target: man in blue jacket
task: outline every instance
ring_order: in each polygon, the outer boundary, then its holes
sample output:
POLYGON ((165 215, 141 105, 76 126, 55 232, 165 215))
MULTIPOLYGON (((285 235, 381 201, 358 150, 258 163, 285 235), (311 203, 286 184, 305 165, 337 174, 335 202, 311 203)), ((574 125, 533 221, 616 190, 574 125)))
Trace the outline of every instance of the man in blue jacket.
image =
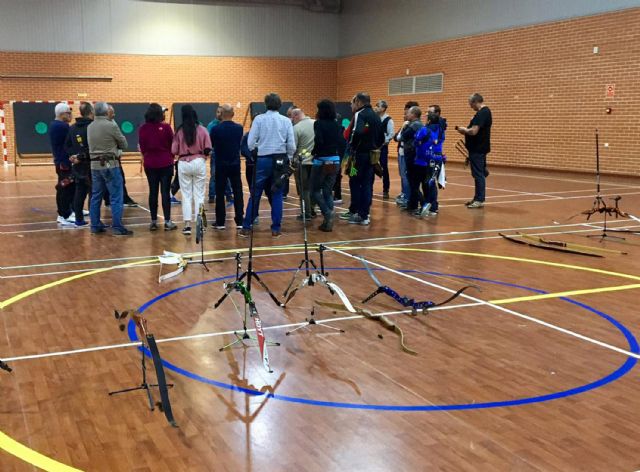
POLYGON ((235 222, 237 229, 242 227, 244 205, 240 165, 240 151, 243 134, 243 127, 233 121, 234 109, 230 104, 221 105, 220 123, 211 130, 210 134, 214 155, 214 170, 216 178, 215 182, 216 220, 213 225, 215 229, 221 230, 225 228, 226 213, 224 196, 227 182, 231 183, 235 213, 235 222))

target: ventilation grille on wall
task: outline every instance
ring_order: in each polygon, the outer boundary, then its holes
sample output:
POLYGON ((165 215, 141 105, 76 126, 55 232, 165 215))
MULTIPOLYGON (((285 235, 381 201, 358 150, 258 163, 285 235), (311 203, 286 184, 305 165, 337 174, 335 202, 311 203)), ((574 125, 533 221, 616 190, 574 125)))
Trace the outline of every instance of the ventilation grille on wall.
POLYGON ((388 95, 405 95, 425 93, 438 93, 443 91, 443 74, 441 73, 426 75, 414 76, 390 79, 388 83, 388 95))

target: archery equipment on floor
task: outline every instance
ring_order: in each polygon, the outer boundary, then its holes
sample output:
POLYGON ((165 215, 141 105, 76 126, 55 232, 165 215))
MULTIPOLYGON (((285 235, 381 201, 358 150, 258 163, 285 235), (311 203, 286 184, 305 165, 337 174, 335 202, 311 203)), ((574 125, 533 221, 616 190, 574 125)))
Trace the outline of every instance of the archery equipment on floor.
POLYGON ((604 257, 603 253, 608 253, 626 255, 627 253, 623 251, 614 250, 577 244, 555 240, 550 240, 539 236, 529 235, 524 233, 516 232, 516 235, 508 235, 503 233, 499 233, 500 236, 509 241, 520 244, 543 249, 567 253, 601 258, 604 257))
MULTIPOLYGON (((269 359, 267 349, 267 345, 280 346, 280 343, 267 341, 265 337, 260 317, 254 301, 251 294, 249 285, 244 284, 240 277, 241 265, 241 256, 239 252, 236 255, 236 277, 235 281, 224 284, 225 294, 216 304, 213 308, 217 308, 222 301, 234 291, 241 293, 244 300, 244 314, 242 315, 243 325, 242 332, 234 331, 235 340, 219 348, 219 352, 231 348, 238 344, 246 345, 246 341, 256 341, 259 348, 261 359, 264 367, 269 373, 273 372, 270 367, 269 359), (247 317, 250 316, 254 322, 256 336, 252 336, 248 333, 247 326, 247 317)), ((236 310, 239 314, 239 310, 232 298, 230 298, 236 310)), ((249 284, 251 279, 248 279, 249 284)))
POLYGON ((173 415, 168 390, 174 384, 167 384, 162 359, 159 352, 154 335, 148 331, 147 321, 138 310, 133 309, 120 312, 115 311, 114 315, 119 324, 120 330, 124 332, 125 328, 124 321, 129 315, 138 328, 141 341, 141 347, 139 347, 141 354, 141 362, 142 380, 139 386, 109 392, 109 396, 140 390, 145 390, 147 394, 150 410, 154 411, 156 404, 164 414, 167 420, 172 427, 178 427, 173 415), (151 384, 147 382, 146 367, 146 357, 148 354, 151 358, 155 369, 157 380, 157 384, 151 384), (158 388, 162 400, 155 404, 151 393, 151 388, 158 388))
MULTIPOLYGON (((243 327, 241 332, 234 331, 235 340, 219 349, 221 351, 231 348, 238 344, 246 345, 246 341, 257 341, 263 365, 267 372, 272 372, 267 352, 267 345, 279 346, 281 343, 272 343, 267 341, 264 335, 261 319, 251 294, 252 282, 254 278, 268 294, 277 306, 282 307, 283 305, 253 269, 254 226, 254 222, 258 214, 258 203, 255 198, 256 178, 258 164, 256 160, 254 165, 250 190, 250 200, 252 211, 250 218, 250 227, 247 271, 240 273, 242 269, 240 252, 236 254, 236 278, 234 282, 224 284, 224 293, 213 306, 216 310, 232 292, 237 291, 243 295, 244 301, 243 327), (247 319, 248 315, 253 319, 256 336, 250 336, 247 330, 247 319)), ((238 308, 231 297, 235 309, 239 312, 238 308)))
POLYGON ((160 264, 160 268, 159 272, 158 283, 162 282, 177 276, 181 274, 186 269, 188 265, 188 261, 189 257, 185 257, 180 254, 164 250, 163 255, 158 256, 160 264), (166 274, 162 274, 163 265, 177 265, 177 269, 166 274))
MULTIPOLYGON (((304 257, 299 264, 283 294, 285 301, 283 305, 285 307, 298 291, 307 286, 321 285, 327 288, 332 295, 337 294, 349 311, 355 312, 352 305, 343 290, 336 284, 327 279, 328 274, 325 270, 324 263, 324 252, 326 248, 321 243, 317 249, 319 253, 320 267, 319 269, 309 254, 309 250, 306 212, 305 199, 301 197, 301 208, 303 223, 303 231, 304 257), (291 290, 303 266, 305 269, 305 276, 296 288, 291 290)), ((312 307, 311 317, 306 320, 308 323, 291 331, 286 333, 287 335, 304 327, 309 327, 312 325, 318 326, 314 317, 315 312, 312 307)), ((304 193, 301 171, 301 164, 298 164, 300 188, 300 194, 304 193)), ((328 326, 324 327, 344 332, 345 331, 328 326)))
POLYGON ((307 286, 312 286, 318 284, 326 287, 332 295, 337 295, 349 312, 355 313, 355 309, 343 290, 335 283, 328 280, 328 272, 325 271, 324 258, 324 252, 328 247, 320 243, 317 249, 319 253, 320 266, 319 270, 310 258, 309 261, 310 265, 315 269, 312 273, 307 265, 305 276, 297 287, 290 291, 297 276, 300 271, 302 266, 305 261, 303 260, 297 269, 289 285, 285 291, 286 299, 283 306, 286 306, 299 290, 307 286))
POLYGON ((442 306, 452 301, 464 293, 468 288, 479 288, 473 285, 464 286, 442 302, 437 303, 432 301, 418 301, 407 296, 402 296, 397 292, 386 285, 382 285, 368 264, 364 257, 359 257, 360 260, 371 278, 378 288, 362 301, 364 305, 378 295, 382 293, 392 298, 402 306, 412 310, 412 315, 417 315, 419 309, 425 316, 430 308, 442 306))
POLYGON ((12 368, 7 364, 1 360, 0 361, 0 369, 4 370, 8 372, 12 372, 12 368))
MULTIPOLYGON (((387 316, 382 314, 373 314, 372 312, 361 307, 355 307, 355 313, 367 319, 377 321, 385 328, 396 333, 399 337, 400 345, 403 351, 409 354, 416 355, 419 353, 405 345, 404 338, 404 333, 402 329, 387 316)), ((320 301, 316 301, 317 305, 336 310, 345 310, 344 305, 328 302, 320 301)), ((379 334, 380 339, 384 338, 380 335, 379 334)))
POLYGON ((309 318, 305 318, 306 323, 299 326, 285 333, 288 336, 297 331, 303 329, 309 329, 314 326, 321 327, 342 333, 346 332, 345 330, 328 325, 326 322, 322 323, 317 323, 315 319, 315 307, 312 307, 311 313, 309 318))
POLYGON ((596 194, 591 208, 578 214, 586 215, 587 222, 593 214, 599 213, 603 215, 603 222, 602 233, 597 235, 587 235, 588 238, 598 238, 602 241, 607 238, 614 239, 624 240, 624 237, 609 235, 608 231, 615 232, 607 227, 607 217, 626 217, 630 216, 619 208, 619 202, 622 197, 620 196, 613 197, 614 206, 608 205, 605 199, 601 194, 601 180, 600 167, 599 144, 599 133, 597 128, 595 132, 596 158, 596 194))
POLYGON ((208 273, 209 271, 207 264, 210 261, 205 261, 204 256, 204 234, 206 230, 207 224, 206 211, 205 213, 204 204, 200 204, 198 212, 196 219, 195 236, 196 244, 199 244, 200 248, 200 253, 201 257, 199 261, 192 261, 195 263, 201 264, 208 273))

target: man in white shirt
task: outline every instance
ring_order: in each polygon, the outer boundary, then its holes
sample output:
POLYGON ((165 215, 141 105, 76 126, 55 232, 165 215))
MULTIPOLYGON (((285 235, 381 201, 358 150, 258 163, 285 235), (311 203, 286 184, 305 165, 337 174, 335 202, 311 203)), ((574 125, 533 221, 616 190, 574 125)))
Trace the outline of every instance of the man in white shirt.
POLYGON ((239 232, 240 237, 248 237, 253 223, 258 213, 259 203, 266 183, 270 177, 274 176, 274 184, 272 188, 271 215, 272 222, 271 229, 273 238, 281 236, 281 228, 283 204, 282 172, 287 169, 295 151, 295 140, 291 120, 284 116, 280 115, 279 110, 282 104, 280 97, 274 93, 270 93, 265 97, 266 113, 256 116, 252 124, 248 139, 248 147, 251 152, 257 151, 255 170, 254 183, 245 214, 242 228, 239 232))
POLYGON ((383 184, 383 200, 389 200, 390 180, 388 166, 388 147, 390 142, 394 136, 394 123, 392 118, 387 113, 388 103, 384 100, 379 100, 376 105, 375 110, 379 116, 382 124, 382 128, 385 138, 384 144, 381 149, 380 162, 383 174, 382 176, 383 184))

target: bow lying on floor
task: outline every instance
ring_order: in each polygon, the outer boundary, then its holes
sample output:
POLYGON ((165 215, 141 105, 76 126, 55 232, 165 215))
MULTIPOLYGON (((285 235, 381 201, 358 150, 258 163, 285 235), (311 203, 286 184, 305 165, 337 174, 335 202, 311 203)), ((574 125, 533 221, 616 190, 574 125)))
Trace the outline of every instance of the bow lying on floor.
POLYGON ((288 293, 288 295, 283 305, 284 307, 293 298, 297 291, 308 285, 311 286, 318 284, 326 287, 330 291, 331 295, 337 295, 346 309, 350 312, 355 313, 356 311, 348 298, 342 289, 336 284, 328 280, 327 277, 318 272, 314 272, 307 277, 304 277, 299 285, 295 289, 288 293))
POLYGON ((163 364, 156 342, 154 335, 147 330, 147 321, 137 309, 132 310, 126 310, 121 312, 115 311, 115 317, 119 322, 120 331, 125 331, 124 321, 129 314, 138 328, 143 345, 143 350, 146 345, 151 354, 156 374, 161 401, 159 405, 167 420, 174 428, 178 426, 173 416, 163 364))
POLYGON ((253 301, 252 296, 246 285, 241 281, 237 280, 233 282, 225 283, 224 286, 225 291, 229 294, 233 291, 236 291, 242 294, 246 305, 248 307, 250 316, 253 320, 260 353, 263 365, 267 372, 271 373, 274 371, 270 368, 270 364, 267 349, 267 343, 262 326, 261 318, 260 317, 254 301, 253 301))
MULTIPOLYGON (((405 345, 404 338, 404 333, 400 327, 391 320, 388 316, 380 314, 374 314, 368 310, 360 307, 354 307, 354 312, 368 319, 380 322, 385 328, 397 334, 400 339, 400 345, 403 351, 409 354, 418 355, 416 351, 405 345)), ((335 310, 347 311, 346 307, 341 304, 321 301, 316 300, 315 303, 321 306, 335 310)))
POLYGON ((171 252, 165 250, 162 255, 158 257, 160 264, 160 270, 158 280, 158 284, 164 281, 174 277, 180 274, 187 268, 188 264, 188 259, 192 259, 189 257, 185 258, 180 254, 171 252), (177 269, 173 271, 163 275, 162 272, 163 265, 177 265, 177 269))
POLYGON ((431 301, 417 301, 413 298, 399 295, 396 291, 385 285, 382 285, 366 262, 366 259, 360 257, 360 259, 368 273, 378 287, 378 288, 362 301, 363 304, 369 301, 379 294, 383 293, 392 298, 404 307, 411 308, 413 315, 417 315, 419 309, 424 315, 431 308, 444 305, 452 301, 458 297, 469 288, 479 289, 480 288, 474 285, 470 285, 463 287, 446 299, 438 303, 431 301))

